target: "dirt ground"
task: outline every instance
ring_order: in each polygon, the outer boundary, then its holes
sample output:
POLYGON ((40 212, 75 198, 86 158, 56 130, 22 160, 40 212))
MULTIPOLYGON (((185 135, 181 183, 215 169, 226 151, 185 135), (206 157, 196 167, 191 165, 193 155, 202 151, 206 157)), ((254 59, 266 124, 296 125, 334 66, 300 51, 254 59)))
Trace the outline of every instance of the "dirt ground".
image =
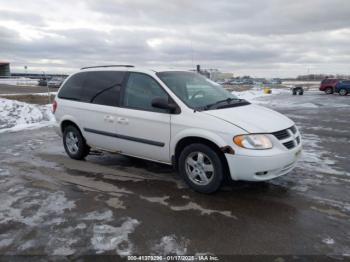
MULTIPOLYGON (((37 86, 18 86, 12 85, 0 84, 0 95, 7 94, 23 94, 42 93, 47 93, 48 91, 47 87, 37 86)), ((50 92, 56 92, 59 90, 56 88, 49 88, 50 92)))
POLYGON ((52 103, 55 97, 55 95, 51 95, 49 100, 49 96, 47 95, 31 95, 33 94, 25 95, 1 95, 0 93, 0 97, 12 100, 15 100, 32 104, 36 104, 43 105, 47 104, 52 103))

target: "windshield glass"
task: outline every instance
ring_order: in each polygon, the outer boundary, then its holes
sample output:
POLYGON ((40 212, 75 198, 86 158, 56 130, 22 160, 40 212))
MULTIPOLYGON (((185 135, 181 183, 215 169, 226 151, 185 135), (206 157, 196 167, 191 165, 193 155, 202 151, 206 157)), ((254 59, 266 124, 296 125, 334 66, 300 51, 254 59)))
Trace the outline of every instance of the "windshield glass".
POLYGON ((235 96, 226 90, 220 85, 204 77, 197 73, 191 72, 183 72, 185 71, 177 72, 170 71, 168 72, 161 72, 156 74, 178 97, 188 106, 193 109, 197 109, 204 108, 209 105, 212 105, 220 101, 239 101, 239 99, 235 96))

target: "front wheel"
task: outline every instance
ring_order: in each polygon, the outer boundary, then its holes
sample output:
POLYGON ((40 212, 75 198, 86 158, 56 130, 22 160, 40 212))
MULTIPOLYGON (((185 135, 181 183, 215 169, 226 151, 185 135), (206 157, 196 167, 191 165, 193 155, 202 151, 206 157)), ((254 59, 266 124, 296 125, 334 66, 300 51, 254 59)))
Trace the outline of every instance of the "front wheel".
POLYGON ((78 129, 74 126, 69 126, 64 129, 63 138, 63 142, 66 153, 73 159, 80 160, 84 159, 89 153, 90 149, 87 145, 84 138, 83 137, 78 129))
POLYGON ((329 87, 327 89, 326 87, 325 93, 328 94, 333 94, 333 88, 329 87))
POLYGON ((224 169, 220 158, 216 152, 210 147, 204 144, 192 144, 184 148, 180 155, 179 160, 179 169, 180 173, 188 185, 196 191, 209 194, 214 192, 218 190, 222 183, 224 175, 223 172, 224 169))
POLYGON ((339 91, 339 95, 344 96, 346 96, 348 92, 347 91, 346 89, 340 89, 339 91))

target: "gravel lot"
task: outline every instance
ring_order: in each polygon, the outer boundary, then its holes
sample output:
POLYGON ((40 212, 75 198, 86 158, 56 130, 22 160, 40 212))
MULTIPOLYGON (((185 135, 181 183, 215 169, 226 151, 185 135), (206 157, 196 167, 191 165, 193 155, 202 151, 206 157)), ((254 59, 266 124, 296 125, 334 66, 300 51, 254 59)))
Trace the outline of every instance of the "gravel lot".
POLYGON ((329 96, 316 92, 307 92, 304 96, 292 96, 288 93, 258 98, 256 102, 277 110, 292 118, 300 128, 304 141, 304 150, 302 159, 295 170, 286 176, 264 183, 235 182, 222 188, 220 192, 213 195, 202 195, 191 191, 171 168, 146 161, 105 153, 88 156, 85 162, 71 160, 65 155, 61 140, 50 127, 24 131, 0 133, 0 255, 69 255, 74 259, 84 255, 99 254, 118 255, 124 257, 131 254, 151 255, 186 254, 210 254, 219 256, 223 260, 232 261, 231 255, 268 255, 275 259, 287 255, 309 255, 311 259, 350 259, 350 168, 349 131, 350 97, 329 96))

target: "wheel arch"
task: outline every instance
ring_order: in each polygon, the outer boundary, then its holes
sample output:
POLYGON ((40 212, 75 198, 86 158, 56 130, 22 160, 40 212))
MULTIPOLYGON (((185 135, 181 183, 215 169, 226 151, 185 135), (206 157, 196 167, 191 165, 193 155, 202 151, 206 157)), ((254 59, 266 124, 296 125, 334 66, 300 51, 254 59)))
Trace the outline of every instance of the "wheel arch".
POLYGON ((76 127, 80 132, 81 133, 82 133, 80 128, 73 120, 69 119, 67 119, 63 120, 60 124, 60 129, 62 133, 64 133, 65 128, 71 125, 76 127))
POLYGON ((218 145, 218 143, 213 141, 213 140, 206 138, 208 137, 195 136, 191 136, 182 137, 179 141, 178 139, 177 143, 176 143, 172 157, 172 162, 175 168, 178 169, 178 160, 180 156, 181 153, 185 147, 189 145, 198 143, 207 145, 217 153, 220 159, 224 169, 224 173, 225 179, 229 179, 231 176, 230 177, 230 172, 227 160, 225 156, 225 153, 231 153, 235 154, 232 148, 226 145, 227 146, 218 145))

